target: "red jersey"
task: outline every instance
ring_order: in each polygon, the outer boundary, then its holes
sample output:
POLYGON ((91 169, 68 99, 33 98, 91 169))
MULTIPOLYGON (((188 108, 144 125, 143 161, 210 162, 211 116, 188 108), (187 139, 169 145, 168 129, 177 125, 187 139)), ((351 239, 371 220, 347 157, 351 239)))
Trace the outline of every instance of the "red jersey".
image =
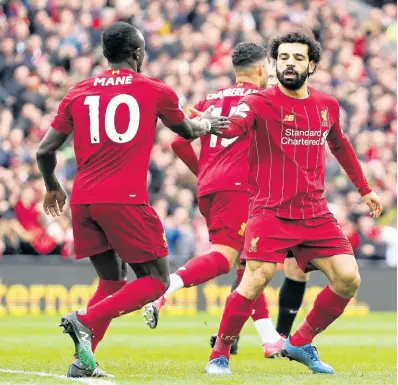
POLYGON ((52 123, 52 127, 66 134, 74 133, 74 147, 78 170, 72 193, 71 203, 78 204, 105 203, 138 204, 148 204, 147 179, 150 155, 155 136, 157 119, 161 118, 165 125, 175 125, 184 121, 184 114, 179 107, 178 98, 172 90, 161 82, 144 76, 127 69, 113 69, 83 81, 71 89, 62 101, 52 123))
MULTIPOLYGON (((198 178, 198 196, 201 197, 219 191, 224 191, 237 190, 244 191, 249 189, 248 182, 248 163, 249 157, 250 135, 245 135, 228 139, 219 137, 215 135, 205 135, 200 138, 201 142, 201 150, 199 159, 198 178)), ((204 111, 211 106, 215 107, 213 113, 222 116, 230 116, 234 113, 242 97, 253 93, 257 93, 262 89, 251 83, 236 83, 230 87, 218 90, 217 92, 207 95, 206 99, 199 102, 195 107, 198 111, 204 111)))
POLYGON ((309 87, 309 97, 305 99, 296 99, 283 94, 277 86, 243 98, 231 119, 229 133, 225 130, 224 137, 250 132, 251 146, 250 157, 249 182, 254 186, 249 211, 251 216, 267 213, 281 217, 295 219, 313 218, 329 212, 326 201, 323 195, 325 176, 325 143, 328 142, 330 149, 344 168, 362 195, 371 192, 351 145, 341 129, 339 119, 339 106, 337 99, 309 87))

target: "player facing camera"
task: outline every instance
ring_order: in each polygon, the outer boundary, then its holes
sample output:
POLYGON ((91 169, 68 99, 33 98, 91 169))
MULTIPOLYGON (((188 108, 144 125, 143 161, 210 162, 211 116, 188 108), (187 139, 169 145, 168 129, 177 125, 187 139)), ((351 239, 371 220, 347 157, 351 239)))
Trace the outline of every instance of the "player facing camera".
POLYGON ((299 31, 295 31, 285 35, 279 36, 273 39, 269 48, 271 58, 276 62, 276 72, 279 82, 286 88, 293 91, 297 90, 303 87, 309 77, 314 73, 321 58, 322 49, 319 43, 314 37, 299 31))

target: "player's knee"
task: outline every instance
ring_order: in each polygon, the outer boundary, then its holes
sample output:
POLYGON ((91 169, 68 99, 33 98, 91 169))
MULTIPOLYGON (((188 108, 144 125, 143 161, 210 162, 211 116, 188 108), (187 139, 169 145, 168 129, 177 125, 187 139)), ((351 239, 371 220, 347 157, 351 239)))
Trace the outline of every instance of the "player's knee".
POLYGON ((353 269, 346 270, 340 274, 337 280, 337 285, 338 293, 346 297, 353 297, 357 291, 359 287, 361 282, 361 278, 358 269, 353 268, 353 269))
POLYGON ((244 275, 240 284, 237 290, 243 295, 247 298, 251 299, 255 299, 264 289, 268 283, 271 279, 274 273, 276 268, 276 264, 256 261, 247 261, 244 275))

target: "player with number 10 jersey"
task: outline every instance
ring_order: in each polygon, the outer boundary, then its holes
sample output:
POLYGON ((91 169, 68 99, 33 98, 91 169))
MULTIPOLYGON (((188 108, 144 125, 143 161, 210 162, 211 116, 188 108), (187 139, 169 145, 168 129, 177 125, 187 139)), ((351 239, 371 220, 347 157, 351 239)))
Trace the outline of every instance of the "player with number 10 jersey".
MULTIPOLYGON (((76 255, 77 259, 92 256, 113 248, 125 262, 134 263, 144 262, 168 255, 167 244, 161 223, 155 212, 149 205, 147 190, 147 177, 150 155, 155 138, 157 121, 159 117, 166 126, 184 137, 198 137, 192 131, 202 123, 188 120, 179 106, 178 98, 174 91, 159 80, 149 78, 127 66, 113 66, 111 69, 83 81, 71 89, 62 101, 51 125, 57 131, 65 135, 74 134, 74 147, 78 171, 73 187, 71 203, 76 255)), ((114 27, 117 33, 119 28, 125 28, 122 24, 114 27)))
MULTIPOLYGON (((177 96, 173 91, 162 83, 148 78, 129 69, 110 69, 73 87, 63 100, 52 123, 52 127, 66 134, 74 133, 74 146, 78 172, 74 182, 71 200, 76 256, 80 258, 94 255, 110 248, 110 242, 127 262, 131 262, 127 256, 134 258, 134 262, 143 262, 154 253, 159 257, 168 255, 167 246, 162 237, 163 229, 152 208, 148 206, 147 177, 150 155, 156 132, 156 122, 158 117, 172 125, 183 122, 184 114, 179 108, 177 96), (113 204, 134 205, 134 212, 139 209, 141 215, 149 218, 153 228, 149 229, 145 226, 136 227, 133 235, 127 228, 132 222, 119 218, 117 226, 113 221, 108 222, 110 226, 115 226, 114 230, 109 229, 106 237, 97 231, 95 224, 89 225, 87 217, 96 217, 103 227, 107 227, 106 221, 101 218, 108 209, 116 214, 113 206, 85 206, 95 204, 113 204), (125 238, 116 233, 117 228, 122 229, 126 223, 125 238), (130 253, 131 247, 138 249, 141 256, 130 253), (153 233, 151 244, 147 242, 147 233, 153 233), (90 214, 83 212, 90 210, 90 214), (102 214, 94 212, 100 210, 102 214)), ((120 211, 119 216, 124 216, 120 211)))
POLYGON ((129 23, 119 22, 109 26, 102 34, 102 44, 103 52, 110 65, 110 69, 73 87, 62 101, 52 123, 40 144, 36 156, 46 187, 43 206, 47 215, 58 216, 62 211, 67 198, 55 174, 56 153, 71 133, 75 134, 74 145, 78 168, 72 194, 72 222, 77 259, 89 257, 99 277, 97 289, 87 304, 87 308, 64 316, 60 323, 71 337, 75 346, 75 358, 68 370, 69 377, 108 377, 109 375, 98 367, 94 354, 96 348, 104 336, 112 319, 136 310, 164 293, 169 283, 168 251, 162 225, 154 210, 149 206, 146 185, 150 154, 154 141, 158 117, 173 131, 185 138, 196 138, 202 135, 217 132, 212 130, 213 121, 218 128, 220 121, 229 122, 226 118, 201 117, 197 122, 186 118, 179 106, 176 94, 164 84, 140 74, 144 58, 145 41, 141 33, 129 23), (132 282, 126 281, 127 262, 138 278, 132 282))

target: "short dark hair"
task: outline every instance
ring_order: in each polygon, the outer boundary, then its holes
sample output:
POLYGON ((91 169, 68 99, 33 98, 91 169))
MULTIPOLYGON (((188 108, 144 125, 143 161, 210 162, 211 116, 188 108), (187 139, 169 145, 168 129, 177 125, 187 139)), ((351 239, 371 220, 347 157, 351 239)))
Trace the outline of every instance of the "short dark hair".
POLYGON ((296 30, 282 35, 277 36, 271 39, 269 46, 269 52, 272 59, 277 60, 278 54, 278 49, 281 44, 288 43, 299 43, 304 44, 308 46, 308 50, 309 60, 314 61, 317 65, 321 59, 322 49, 320 43, 315 39, 314 35, 306 32, 296 30))
POLYGON ((234 49, 232 55, 232 63, 234 67, 242 67, 249 66, 257 62, 266 58, 267 52, 265 48, 261 45, 255 43, 247 42, 242 42, 237 44, 234 49))
POLYGON ((139 48, 140 40, 138 34, 138 30, 130 24, 123 22, 118 22, 108 27, 102 34, 102 40, 103 54, 110 63, 118 63, 123 61, 132 56, 132 53, 139 48))

